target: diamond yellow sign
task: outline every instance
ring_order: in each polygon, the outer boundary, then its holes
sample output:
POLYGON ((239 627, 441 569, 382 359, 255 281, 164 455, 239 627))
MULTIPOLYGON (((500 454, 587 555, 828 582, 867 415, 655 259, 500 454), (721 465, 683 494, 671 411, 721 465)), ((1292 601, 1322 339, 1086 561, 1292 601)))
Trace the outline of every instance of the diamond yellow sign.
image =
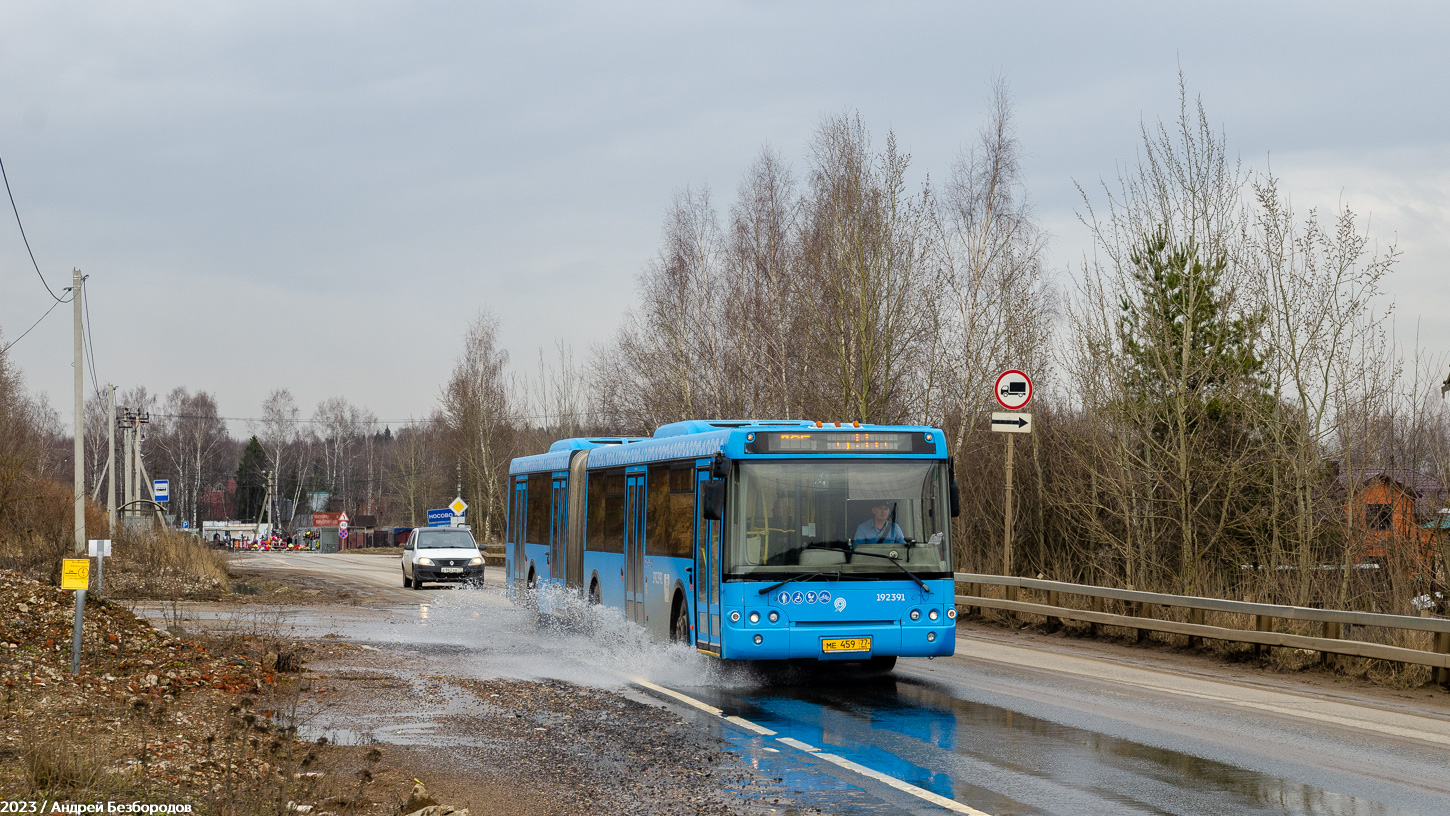
POLYGON ((90 563, 89 559, 63 559, 63 567, 61 588, 67 590, 87 590, 89 582, 89 571, 90 563))
POLYGON ((466 502, 459 497, 458 496, 447 508, 455 515, 460 516, 464 514, 468 506, 466 502))

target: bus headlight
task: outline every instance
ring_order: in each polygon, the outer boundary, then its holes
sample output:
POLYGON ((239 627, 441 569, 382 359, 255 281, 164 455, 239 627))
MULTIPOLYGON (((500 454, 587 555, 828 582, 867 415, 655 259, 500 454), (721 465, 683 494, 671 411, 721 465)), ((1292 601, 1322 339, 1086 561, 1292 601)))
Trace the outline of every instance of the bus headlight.
POLYGON ((762 635, 758 634, 753 637, 754 643, 758 645, 762 643, 763 639, 762 635))
POLYGON ((927 638, 928 642, 934 642, 936 639, 936 633, 933 631, 929 631, 927 634, 927 638))
POLYGON ((920 619, 920 611, 915 609, 910 611, 909 616, 912 621, 916 621, 920 619))
POLYGON ((954 606, 947 610, 947 616, 948 620, 957 618, 957 612, 954 606))
POLYGON ((738 623, 741 619, 741 615, 739 611, 732 611, 730 614, 730 620, 734 623, 738 623))
POLYGON ((779 616, 778 612, 772 610, 768 615, 768 620, 772 623, 778 622, 780 616, 779 616))
POLYGON ((937 620, 939 616, 937 609, 933 609, 928 612, 928 618, 933 621, 937 620))
POLYGON ((759 613, 754 611, 749 614, 749 619, 751 623, 758 623, 760 619, 759 613))

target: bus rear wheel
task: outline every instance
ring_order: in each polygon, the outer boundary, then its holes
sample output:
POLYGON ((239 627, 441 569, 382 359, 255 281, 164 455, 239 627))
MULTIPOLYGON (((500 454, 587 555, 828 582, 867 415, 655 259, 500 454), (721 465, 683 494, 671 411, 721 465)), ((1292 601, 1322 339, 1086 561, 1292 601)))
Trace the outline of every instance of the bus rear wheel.
POLYGON ((689 631, 688 612, 683 600, 678 600, 675 606, 675 611, 671 627, 671 642, 689 643, 689 631))

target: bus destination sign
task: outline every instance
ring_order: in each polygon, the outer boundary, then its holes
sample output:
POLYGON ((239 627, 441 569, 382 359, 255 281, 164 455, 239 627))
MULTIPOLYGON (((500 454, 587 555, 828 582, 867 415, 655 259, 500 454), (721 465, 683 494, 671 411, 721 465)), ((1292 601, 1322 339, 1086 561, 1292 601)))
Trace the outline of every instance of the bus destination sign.
POLYGON ((927 454, 936 452, 936 448, 923 432, 812 431, 786 431, 757 433, 747 439, 746 452, 762 454, 822 453, 907 454, 927 454))

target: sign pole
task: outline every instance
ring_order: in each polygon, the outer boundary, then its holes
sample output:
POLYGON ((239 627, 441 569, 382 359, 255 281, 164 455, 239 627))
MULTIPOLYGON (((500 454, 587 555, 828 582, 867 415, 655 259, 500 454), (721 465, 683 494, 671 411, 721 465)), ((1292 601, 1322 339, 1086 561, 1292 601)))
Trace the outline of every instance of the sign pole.
MULTIPOLYGON (((1013 535, 1014 519, 1013 496, 1013 478, 1014 434, 1031 432, 1031 414, 1019 413, 992 413, 991 426, 992 431, 1007 433, 1005 464, 1005 508, 1002 569, 1004 576, 1011 576, 1014 570, 1013 535)), ((1001 406, 1011 412, 1021 411, 1030 401, 1034 392, 1030 378, 1022 371, 1013 369, 1003 372, 997 379, 993 387, 994 397, 1001 406)), ((1016 588, 1008 586, 1005 593, 1009 600, 1016 600, 1016 588)))
POLYGON ((1014 519, 1013 506, 1013 467, 1014 435, 1007 433, 1006 450, 1005 481, 1005 517, 1003 551, 1003 575, 1011 576, 1013 569, 1013 523, 1014 519))

